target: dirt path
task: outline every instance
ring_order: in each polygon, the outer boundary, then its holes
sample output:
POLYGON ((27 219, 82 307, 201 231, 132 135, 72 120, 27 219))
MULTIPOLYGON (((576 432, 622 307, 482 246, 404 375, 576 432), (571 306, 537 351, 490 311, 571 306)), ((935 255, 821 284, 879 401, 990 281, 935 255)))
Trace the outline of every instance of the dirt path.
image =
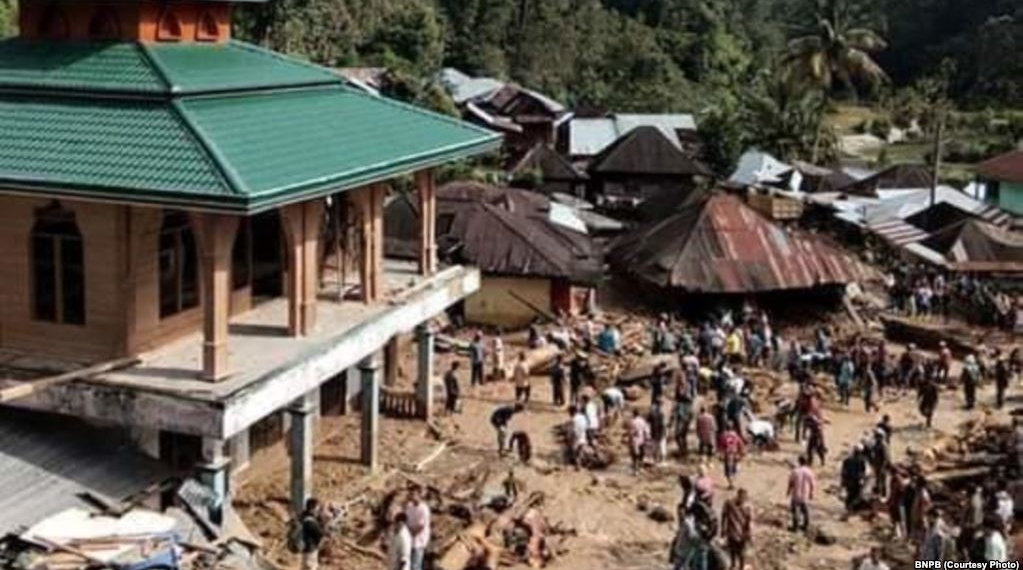
MULTIPOLYGON (((624 457, 605 472, 591 473, 562 465, 562 452, 552 430, 568 419, 566 411, 550 406, 550 391, 546 378, 536 377, 529 411, 514 420, 513 429, 527 429, 533 442, 535 460, 530 466, 514 465, 511 459, 498 459, 488 416, 495 407, 513 400, 512 387, 507 383, 491 384, 468 392, 462 413, 438 421, 459 443, 432 465, 423 476, 443 479, 450 473, 479 464, 499 473, 513 466, 526 491, 542 490, 548 498, 543 511, 551 522, 574 528, 579 535, 568 540, 567 551, 547 567, 552 569, 613 568, 624 570, 664 570, 675 523, 655 523, 637 508, 640 502, 663 506, 673 513, 678 498, 677 475, 694 471, 695 463, 670 463, 632 477, 624 457)), ((785 530, 788 520, 785 490, 790 464, 801 450, 788 431, 783 435, 780 450, 746 458, 736 483, 748 490, 754 502, 756 520, 753 569, 818 569, 844 567, 878 541, 871 524, 857 517, 845 522, 837 467, 853 445, 875 426, 883 414, 890 414, 894 425, 893 456, 899 460, 909 448, 922 449, 943 432, 950 433, 971 414, 961 411, 961 398, 958 392, 944 392, 935 420, 936 430, 924 430, 912 396, 885 400, 879 412, 864 414, 860 400, 849 410, 827 405, 829 458, 825 468, 817 468, 821 491, 812 506, 812 518, 838 538, 834 545, 822 546, 785 530)), ((346 496, 346 488, 366 472, 352 461, 357 455, 357 416, 328 420, 321 424, 323 443, 316 451, 316 492, 323 500, 336 501, 346 496)), ((278 462, 276 468, 260 470, 239 492, 241 516, 271 545, 279 546, 283 531, 279 504, 287 505, 287 462, 278 462)), ((384 467, 412 464, 436 446, 421 423, 384 420, 384 467)), ((719 486, 714 498, 717 506, 729 496, 719 462, 713 462, 709 469, 719 486)), ((348 556, 341 569, 383 568, 383 564, 371 559, 358 560, 348 556)), ((993 391, 986 387, 978 397, 983 407, 993 402, 993 391)), ((295 561, 282 553, 275 561, 292 566, 295 561)), ((443 355, 437 369, 444 370, 449 356, 443 355)), ((794 387, 786 384, 782 392, 792 393, 794 387)))

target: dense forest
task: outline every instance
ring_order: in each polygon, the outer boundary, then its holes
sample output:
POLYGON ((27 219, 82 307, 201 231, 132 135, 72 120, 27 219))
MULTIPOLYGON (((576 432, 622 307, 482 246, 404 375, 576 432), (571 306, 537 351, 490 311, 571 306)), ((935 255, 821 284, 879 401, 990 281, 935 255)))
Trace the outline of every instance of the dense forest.
MULTIPOLYGON (((329 66, 383 66, 390 70, 389 94, 452 113, 453 107, 433 78, 441 67, 454 66, 468 73, 508 79, 542 91, 581 112, 624 111, 647 112, 691 111, 700 114, 702 127, 713 132, 712 149, 719 163, 728 163, 742 145, 759 144, 784 155, 817 158, 818 149, 828 149, 828 131, 819 123, 836 102, 854 100, 889 109, 893 119, 920 116, 923 123, 938 101, 949 101, 961 110, 1023 109, 1023 36, 1023 0, 269 0, 264 3, 241 3, 237 15, 237 36, 329 66), (811 77, 813 89, 792 80, 797 67, 811 77)), ((0 0, 0 33, 12 31, 13 0, 0 0)))
MULTIPOLYGON (((576 106, 641 110, 693 109, 719 88, 745 84, 773 66, 793 37, 812 31, 818 24, 818 0, 271 0, 265 4, 248 6, 240 16, 244 36, 278 49, 301 54, 328 65, 386 65, 423 75, 445 64, 470 72, 507 78, 541 89, 576 106)), ((896 86, 906 86, 937 71, 942 60, 953 61, 952 94, 962 105, 1023 107, 1023 59, 1006 56, 1023 52, 1023 2, 1014 0, 849 0, 848 15, 856 24, 876 31, 889 44, 875 56, 896 86)))

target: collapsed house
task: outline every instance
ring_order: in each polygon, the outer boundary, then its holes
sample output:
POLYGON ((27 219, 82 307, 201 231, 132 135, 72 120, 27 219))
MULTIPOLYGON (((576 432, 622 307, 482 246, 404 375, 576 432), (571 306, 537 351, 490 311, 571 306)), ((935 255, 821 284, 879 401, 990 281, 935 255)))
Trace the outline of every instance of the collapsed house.
POLYGON ((257 448, 290 436, 292 506, 298 510, 312 493, 313 429, 322 409, 362 398, 361 463, 378 466, 381 353, 402 335, 418 331, 417 415, 430 417, 433 337, 428 321, 479 288, 479 272, 470 267, 438 267, 434 239, 434 167, 499 149, 500 136, 469 124, 363 93, 329 70, 231 39, 231 3, 78 2, 67 4, 22 0, 19 10, 20 37, 0 41, 0 197, 6 274, 0 284, 5 380, 0 381, 0 404, 117 427, 147 455, 197 479, 208 496, 203 514, 216 525, 230 518, 233 475, 249 464, 257 448), (384 259, 383 204, 393 179, 411 177, 423 217, 417 232, 416 263, 384 259))
MULTIPOLYGON (((478 267, 483 275, 479 291, 464 301, 464 317, 468 322, 511 328, 527 325, 538 317, 551 318, 558 314, 577 314, 589 310, 594 300, 594 290, 602 271, 601 257, 583 222, 573 214, 571 209, 534 192, 458 181, 437 189, 437 241, 441 258, 478 267)), ((418 224, 419 210, 412 201, 398 197, 389 204, 386 211, 388 253, 397 256, 409 254, 415 241, 413 230, 418 224)))
POLYGON ((557 143, 558 127, 572 116, 565 106, 541 93, 513 84, 486 77, 471 77, 454 68, 446 68, 440 72, 440 81, 448 91, 456 105, 461 108, 464 119, 504 134, 505 151, 514 163, 537 145, 553 146, 557 143))
POLYGON ((617 270, 659 290, 667 289, 686 294, 744 295, 761 293, 843 287, 850 283, 874 279, 876 275, 874 271, 851 255, 826 242, 819 236, 788 231, 774 224, 734 195, 714 193, 685 204, 658 220, 645 224, 626 234, 616 241, 609 257, 610 264, 617 270))

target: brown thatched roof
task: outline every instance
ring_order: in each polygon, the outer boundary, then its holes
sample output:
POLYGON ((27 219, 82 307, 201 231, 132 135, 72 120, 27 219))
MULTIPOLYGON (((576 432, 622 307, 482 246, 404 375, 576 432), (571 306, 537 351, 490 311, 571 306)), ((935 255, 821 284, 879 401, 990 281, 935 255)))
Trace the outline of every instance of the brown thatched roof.
MULTIPOLYGON (((602 267, 601 257, 590 237, 550 221, 550 201, 542 195, 524 190, 457 181, 437 189, 437 238, 442 257, 477 266, 485 273, 494 275, 563 278, 579 283, 594 283, 599 279, 602 267)), ((387 206, 385 224, 388 255, 410 255, 418 238, 418 210, 409 198, 401 196, 387 206)))
POLYGON ((710 171, 706 166, 687 155, 668 139, 658 128, 650 126, 642 126, 634 129, 601 151, 591 162, 590 172, 594 174, 616 174, 677 176, 710 175, 710 171))
POLYGON ((609 256, 612 266, 650 284, 697 293, 749 293, 812 288, 825 285, 838 285, 875 277, 873 270, 817 236, 791 233, 776 225, 748 206, 738 197, 725 194, 714 194, 681 207, 660 220, 640 227, 618 240, 609 256))

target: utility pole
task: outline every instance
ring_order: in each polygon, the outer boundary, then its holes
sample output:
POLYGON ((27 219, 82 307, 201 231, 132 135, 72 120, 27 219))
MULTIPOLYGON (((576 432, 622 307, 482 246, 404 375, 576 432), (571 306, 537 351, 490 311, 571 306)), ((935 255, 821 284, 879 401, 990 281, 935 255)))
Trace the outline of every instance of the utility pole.
POLYGON ((938 109, 937 114, 937 121, 934 140, 931 188, 929 209, 934 207, 936 203, 937 190, 940 179, 940 172, 942 156, 944 131, 947 117, 947 111, 942 104, 938 109))

